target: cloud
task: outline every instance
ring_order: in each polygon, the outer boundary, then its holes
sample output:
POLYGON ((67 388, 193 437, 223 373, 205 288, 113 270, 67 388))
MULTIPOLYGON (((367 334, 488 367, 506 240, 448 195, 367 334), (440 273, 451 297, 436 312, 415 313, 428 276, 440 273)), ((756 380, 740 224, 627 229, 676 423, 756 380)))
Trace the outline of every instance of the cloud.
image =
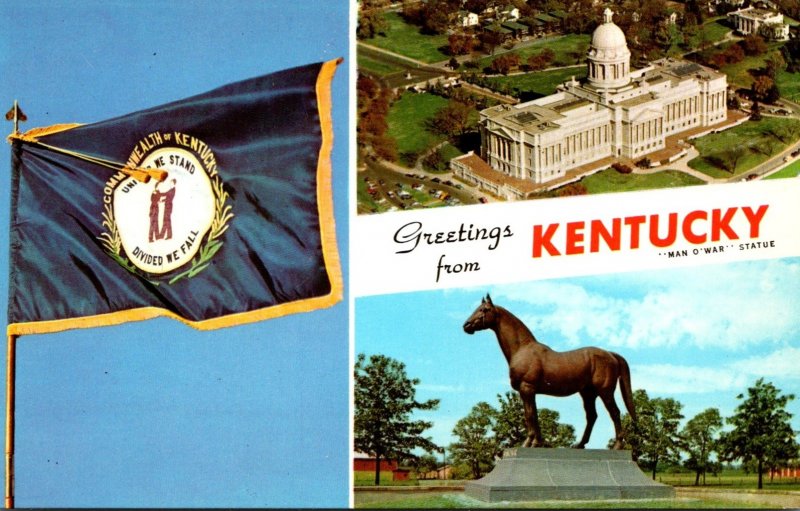
POLYGON ((749 375, 725 369, 693 366, 683 366, 667 364, 651 364, 633 367, 631 376, 635 387, 644 389, 652 396, 739 391, 747 386, 750 381, 749 375))
POLYGON ((734 351, 756 345, 781 342, 800 333, 800 316, 795 313, 800 297, 800 266, 797 259, 762 261, 653 272, 535 282, 502 286, 494 290, 495 303, 505 305, 535 332, 553 332, 571 346, 595 344, 633 348, 687 346, 703 348, 721 348, 734 351))
POLYGON ((736 362, 732 364, 734 370, 755 376, 770 378, 783 378, 795 380, 800 380, 800 371, 798 371, 798 361, 800 361, 800 348, 794 347, 785 347, 763 356, 755 356, 736 362))
POLYGON ((444 385, 428 384, 422 383, 417 386, 417 389, 428 392, 435 393, 462 393, 466 391, 466 387, 462 384, 458 385, 444 385))

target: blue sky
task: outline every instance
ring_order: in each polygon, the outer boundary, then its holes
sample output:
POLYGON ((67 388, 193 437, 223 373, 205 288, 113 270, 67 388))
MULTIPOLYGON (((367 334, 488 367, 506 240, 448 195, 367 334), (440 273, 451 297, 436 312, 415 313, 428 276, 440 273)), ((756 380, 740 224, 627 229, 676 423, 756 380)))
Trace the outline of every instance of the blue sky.
MULTIPOLYGON (((16 505, 20 507, 184 507, 346 506, 349 499, 347 300, 330 309, 211 332, 199 332, 164 318, 120 326, 21 338, 18 343, 17 385, 16 505)), ((28 119, 21 129, 58 123, 99 121, 200 93, 231 82, 295 66, 348 56, 348 2, 310 1, 110 1, 50 2, 13 0, 0 3, 0 17, 6 21, 0 37, 0 105, 4 113, 17 98, 28 119)), ((340 254, 347 261, 348 62, 334 79, 334 198, 340 254)), ((0 223, 8 225, 9 195, 0 193, 0 223)), ((6 311, 7 273, 0 270, 0 310, 6 311)), ((10 162, 9 145, 0 143, 0 161, 10 162)), ((0 175, 3 190, 9 189, 9 163, 0 175)), ((0 228, 0 246, 8 243, 8 230, 0 228)), ((0 268, 8 268, 7 252, 0 251, 0 268)))
MULTIPOLYGON (((673 397, 682 403, 686 420, 709 407, 717 407, 725 418, 732 414, 739 401, 735 398, 762 376, 784 392, 800 396, 800 373, 796 370, 800 354, 800 259, 793 258, 633 273, 626 273, 464 289, 412 293, 355 299, 356 353, 381 353, 404 362, 409 376, 419 378, 418 399, 440 398, 439 410, 417 414, 435 423, 428 432, 437 444, 446 446, 453 441, 452 427, 480 400, 497 405, 497 395, 510 390, 507 365, 491 330, 466 335, 461 328, 487 291, 496 305, 503 306, 522 319, 541 342, 560 352, 591 344, 620 353, 630 362, 634 389, 645 389, 650 397, 673 397)), ((579 436, 586 423, 578 395, 565 398, 538 396, 537 405, 559 411, 562 421, 574 425, 579 436)), ((614 431, 607 413, 598 400, 598 419, 588 448, 605 448, 614 431)), ((789 404, 794 430, 800 430, 800 399, 789 404)), ((617 391, 618 406, 624 407, 617 391)))

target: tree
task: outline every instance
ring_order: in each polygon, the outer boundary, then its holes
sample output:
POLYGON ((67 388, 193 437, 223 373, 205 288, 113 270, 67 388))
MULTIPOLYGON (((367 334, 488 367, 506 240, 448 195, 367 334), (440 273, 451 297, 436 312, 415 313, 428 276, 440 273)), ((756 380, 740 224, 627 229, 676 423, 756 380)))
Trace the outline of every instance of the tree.
POLYGON ((495 437, 500 448, 510 448, 522 446, 527 437, 527 432, 524 417, 523 404, 517 392, 507 391, 504 395, 497 394, 499 409, 497 412, 497 418, 495 426, 495 437))
POLYGON ((751 89, 751 94, 754 100, 770 103, 774 103, 780 96, 779 90, 774 80, 765 75, 761 75, 756 78, 753 83, 751 89))
POLYGON ((787 63, 781 53, 776 51, 769 56, 765 62, 764 74, 774 81, 777 79, 778 73, 786 69, 787 63))
POLYGON ((473 107, 463 102, 451 99, 448 104, 438 110, 431 120, 431 127, 437 132, 449 137, 453 137, 461 135, 466 132, 470 125, 473 107))
POLYGON ((496 420, 496 410, 485 402, 479 402, 472 409, 468 415, 457 422, 452 433, 459 439, 449 447, 454 463, 463 463, 469 466, 472 477, 476 479, 493 468, 495 456, 499 453, 496 438, 491 434, 496 420))
MULTIPOLYGON (((524 418, 523 404, 517 392, 508 392, 498 396, 499 409, 497 415, 495 426, 495 435, 499 448, 506 448, 519 447, 526 440, 527 434, 524 418)), ((559 423, 560 416, 558 412, 547 408, 541 408, 538 412, 538 418, 544 442, 544 447, 570 447, 576 440, 574 427, 570 425, 559 423)))
POLYGON ((760 121, 762 118, 760 105, 757 99, 752 103, 750 120, 755 121, 760 121))
POLYGON ((503 39, 503 35, 497 32, 485 30, 479 35, 479 40, 481 43, 483 50, 490 55, 494 54, 495 48, 502 43, 503 39))
POLYGON ((712 155, 707 156, 706 159, 711 163, 719 168, 728 172, 734 174, 739 163, 750 151, 750 146, 738 145, 723 149, 712 155))
POLYGON ((753 463, 757 464, 758 480, 758 490, 763 488, 762 476, 765 468, 776 467, 785 462, 798 456, 798 444, 790 422, 792 415, 786 409, 786 405, 796 397, 792 394, 781 395, 780 390, 771 383, 765 382, 763 378, 759 378, 752 387, 747 389, 747 395, 739 394, 736 399, 743 400, 737 407, 733 416, 726 419, 726 423, 733 426, 733 430, 723 435, 721 441, 722 451, 726 459, 731 460, 739 459, 746 463, 753 463))
MULTIPOLYGON (((679 432, 679 421, 684 417, 681 413, 682 404, 673 398, 656 398, 650 399, 645 391, 640 389, 635 391, 633 396, 638 419, 635 428, 628 414, 624 414, 622 422, 625 433, 625 443, 632 448, 632 456, 642 466, 651 470, 655 480, 658 462, 674 462, 678 460, 681 444, 679 432)), ((613 445, 614 439, 610 439, 609 446, 613 445)))
POLYGON ((742 46, 745 54, 749 56, 755 56, 760 55, 766 52, 768 47, 762 36, 755 34, 749 34, 740 43, 742 46))
POLYGON ((540 53, 530 56, 527 61, 527 64, 530 70, 541 70, 547 68, 552 62, 555 58, 555 52, 549 48, 544 48, 540 53))
POLYGON ((451 34, 448 38, 448 48, 450 56, 463 55, 469 54, 472 51, 474 43, 472 36, 465 34, 451 34))
POLYGON ((689 456, 685 463, 686 467, 696 472, 695 487, 698 483, 702 474, 704 485, 706 472, 717 472, 720 468, 718 462, 710 461, 710 455, 717 449, 718 433, 723 425, 719 410, 715 408, 708 408, 688 421, 684 427, 681 434, 684 444, 684 448, 689 456))
POLYGON ((490 70, 495 73, 500 73, 506 75, 512 68, 520 66, 520 57, 516 54, 504 54, 497 57, 490 63, 490 70))
POLYGON ((412 420, 411 415, 416 410, 432 410, 438 407, 439 399, 433 399, 422 402, 417 401, 415 395, 419 379, 407 377, 404 363, 382 355, 371 355, 368 363, 363 353, 357 356, 354 373, 355 400, 354 423, 354 443, 356 449, 366 453, 372 453, 376 456, 375 484, 380 485, 380 459, 407 457, 415 458, 411 451, 419 447, 429 452, 440 450, 430 439, 422 436, 425 430, 431 427, 433 423, 422 420, 412 420))
POLYGON ((438 468, 439 463, 437 459, 434 455, 430 454, 424 454, 416 459, 414 463, 414 467, 419 477, 420 476, 424 476, 426 473, 434 471, 438 468))
POLYGON ((369 39, 375 37, 376 35, 385 33, 387 27, 387 23, 383 15, 383 12, 378 8, 368 8, 364 7, 361 11, 358 18, 357 35, 357 39, 369 39))

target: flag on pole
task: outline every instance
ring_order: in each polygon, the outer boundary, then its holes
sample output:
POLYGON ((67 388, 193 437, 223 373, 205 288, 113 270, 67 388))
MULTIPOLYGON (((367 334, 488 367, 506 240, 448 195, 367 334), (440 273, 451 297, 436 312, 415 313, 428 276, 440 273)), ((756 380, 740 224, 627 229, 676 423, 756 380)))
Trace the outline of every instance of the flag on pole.
POLYGON ((12 135, 12 168, 8 334, 15 335, 50 332, 168 316, 205 330, 331 306, 342 298, 342 280, 334 228, 330 158, 332 139, 330 86, 338 60, 291 69, 225 86, 208 93, 98 123, 83 125, 58 125, 12 135))

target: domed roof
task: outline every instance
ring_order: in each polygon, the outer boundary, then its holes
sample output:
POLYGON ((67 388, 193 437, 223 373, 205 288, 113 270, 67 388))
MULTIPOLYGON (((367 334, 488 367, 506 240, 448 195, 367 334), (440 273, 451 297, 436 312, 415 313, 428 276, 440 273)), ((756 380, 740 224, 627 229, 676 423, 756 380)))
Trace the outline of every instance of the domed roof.
POLYGON ((606 8, 604 15, 604 23, 598 26, 594 32, 592 37, 591 46, 598 50, 627 49, 627 44, 626 37, 621 29, 612 21, 613 13, 610 9, 606 8))

